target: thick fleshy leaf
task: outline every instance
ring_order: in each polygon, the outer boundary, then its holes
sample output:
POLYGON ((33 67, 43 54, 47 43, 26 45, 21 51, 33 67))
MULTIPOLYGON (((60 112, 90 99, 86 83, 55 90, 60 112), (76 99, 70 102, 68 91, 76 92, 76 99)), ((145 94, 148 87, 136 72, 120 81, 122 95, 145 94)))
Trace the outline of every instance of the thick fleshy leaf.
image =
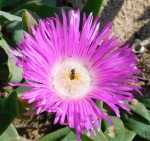
MULTIPOLYGON (((84 141, 98 141, 100 139, 103 141, 107 141, 106 137, 105 136, 102 132, 101 130, 99 133, 98 131, 96 136, 91 133, 91 136, 89 137, 86 136, 86 134, 82 134, 81 136, 81 140, 84 141)), ((75 133, 71 131, 72 132, 70 132, 60 141, 76 141, 76 134, 75 133)))
POLYGON ((28 3, 35 3, 36 2, 48 4, 52 6, 56 6, 56 0, 27 0, 29 1, 25 0, 22 0, 22 4, 25 3, 23 4, 28 3))
POLYGON ((2 17, 10 21, 22 21, 21 17, 13 15, 7 12, 1 11, 0 12, 0 19, 2 17))
POLYGON ((9 64, 10 74, 11 72, 10 81, 10 82, 14 82, 17 83, 21 81, 22 79, 22 69, 17 67, 15 64, 16 63, 11 62, 11 64, 9 64))
POLYGON ((69 132, 70 132, 72 131, 68 128, 70 127, 65 127, 63 128, 62 128, 53 132, 48 134, 40 139, 39 141, 54 141, 63 139, 69 132))
POLYGON ((93 13, 94 18, 99 14, 102 6, 103 0, 87 0, 87 1, 81 12, 84 13, 84 11, 87 15, 91 13, 92 11, 93 13))
POLYGON ((21 113, 22 109, 22 108, 19 102, 17 97, 17 93, 16 92, 12 92, 8 97, 3 99, 1 97, 0 100, 0 135, 4 132, 16 116, 17 116, 21 113))
MULTIPOLYGON (((19 100, 23 108, 28 109, 26 108, 31 108, 32 107, 32 103, 30 104, 26 101, 28 100, 24 100, 20 98, 22 94, 23 93, 30 89, 31 88, 25 87, 18 87, 14 90, 16 91, 19 98, 19 100)), ((25 119, 29 117, 25 116, 25 118, 25 119)), ((20 117, 23 118, 24 118, 24 117, 20 117)))
POLYGON ((5 53, 9 56, 9 51, 8 53, 9 47, 9 46, 5 40, 4 41, 3 37, 1 37, 0 42, 0 46, 4 49, 5 53))
POLYGON ((0 84, 2 85, 6 83, 7 83, 8 79, 10 76, 9 72, 9 68, 7 64, 8 60, 9 60, 8 55, 9 57, 8 53, 9 54, 7 50, 8 50, 8 46, 4 39, 1 37, 0 40, 0 60, 1 58, 0 63, 0 84))
POLYGON ((90 138, 94 141, 98 141, 100 139, 103 141, 108 141, 106 137, 102 131, 98 131, 100 132, 96 131, 96 136, 92 133, 91 132, 91 137, 90 138))
POLYGON ((150 99, 140 99, 139 101, 145 105, 145 107, 150 108, 150 99))
POLYGON ((31 30, 30 27, 31 23, 34 27, 36 27, 38 23, 37 22, 31 14, 26 10, 25 9, 22 15, 22 22, 23 30, 24 30, 30 34, 31 34, 31 30))
POLYGON ((133 140, 136 135, 137 134, 133 131, 131 131, 127 129, 126 130, 122 141, 133 141, 133 140))
POLYGON ((126 114, 124 113, 122 117, 123 117, 123 119, 125 126, 129 128, 131 130, 135 132, 136 132, 136 134, 146 139, 150 140, 150 125, 147 121, 140 118, 136 116, 130 114, 126 114))
POLYGON ((11 123, 9 126, 5 131, 0 137, 0 141, 19 141, 19 137, 17 132, 15 128, 11 123))
MULTIPOLYGON (((98 107, 102 110, 103 108, 103 102, 102 101, 98 101, 97 99, 96 103, 98 107)), ((102 120, 100 118, 99 120, 100 127, 101 129, 101 124, 102 120)))
MULTIPOLYGON (((8 33, 12 34, 12 40, 17 43, 20 43, 23 38, 24 38, 23 33, 22 26, 22 22, 20 21, 12 21, 14 22, 7 21, 7 23, 6 21, 4 25, 8 33)), ((20 16, 21 19, 22 13, 23 10, 19 10, 21 11, 17 11, 16 13, 13 13, 18 16, 20 16)))
POLYGON ((8 59, 8 57, 4 49, 0 47, 0 64, 2 64, 7 63, 8 59))
POLYGON ((81 134, 81 141, 95 141, 93 140, 85 135, 86 134, 81 134))
POLYGON ((7 64, 9 69, 9 76, 10 82, 20 82, 22 79, 22 69, 18 67, 17 68, 15 62, 10 59, 10 57, 12 57, 11 53, 8 52, 9 48, 10 50, 9 46, 6 41, 2 38, 1 38, 0 42, 0 46, 4 49, 8 56, 9 57, 8 60, 7 64))
POLYGON ((3 41, 3 37, 1 31, 0 34, 0 64, 2 64, 7 63, 8 59, 8 57, 6 49, 2 48, 3 41))
POLYGON ((18 87, 14 90, 16 91, 18 96, 20 97, 22 94, 23 93, 30 89, 31 88, 25 87, 18 87))
MULTIPOLYGON (((59 16, 62 16, 61 12, 61 8, 59 7, 53 7, 53 6, 42 3, 35 2, 37 3, 28 3, 17 7, 14 11, 14 12, 19 10, 22 9, 27 9, 33 12, 37 12, 36 13, 40 18, 44 18, 53 17, 56 12, 59 16)), ((71 9, 68 7, 63 7, 63 8, 66 12, 71 9)))
POLYGON ((148 120, 149 122, 150 120, 150 115, 148 111, 144 105, 137 100, 135 98, 132 103, 128 103, 128 105, 132 110, 134 112, 144 118, 148 120))
MULTIPOLYGON (((13 22, 8 21, 6 22, 5 22, 4 26, 6 27, 7 31, 11 33, 12 35, 13 40, 12 38, 12 40, 17 43, 20 43, 23 38, 24 38, 22 26, 22 22, 17 21, 13 21, 13 22)), ((16 16, 22 17, 23 11, 25 10, 22 9, 20 10, 19 10, 15 12, 12 13, 16 15, 18 15, 16 16)), ((39 19, 39 15, 38 17, 37 14, 33 12, 28 10, 32 15, 34 18, 34 19, 38 20, 39 19)))
POLYGON ((0 0, 0 9, 1 9, 6 6, 9 6, 17 2, 18 1, 20 0, 0 0))
POLYGON ((71 131, 72 132, 70 132, 60 141, 76 141, 76 137, 75 133, 71 131))
POLYGON ((104 121, 104 124, 106 129, 104 133, 105 136, 107 137, 108 141, 122 141, 124 137, 125 133, 125 128, 123 122, 122 123, 121 119, 114 117, 110 117, 114 124, 112 125, 111 125, 106 121, 104 121))
POLYGON ((7 83, 9 76, 9 69, 7 64, 0 64, 0 84, 3 85, 6 83, 7 83))

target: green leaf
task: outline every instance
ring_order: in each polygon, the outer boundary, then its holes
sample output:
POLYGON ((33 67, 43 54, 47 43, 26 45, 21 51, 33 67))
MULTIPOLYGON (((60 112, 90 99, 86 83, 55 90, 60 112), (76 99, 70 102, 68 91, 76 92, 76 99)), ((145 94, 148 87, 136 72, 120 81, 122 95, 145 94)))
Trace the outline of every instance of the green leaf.
POLYGON ((4 132, 13 120, 15 117, 20 116, 25 112, 25 110, 20 103, 20 102, 17 96, 17 94, 15 91, 11 93, 11 95, 10 93, 8 97, 2 99, 1 97, 0 100, 0 135, 4 132))
MULTIPOLYGON (((103 102, 98 100, 97 99, 96 103, 98 107, 102 110, 103 108, 103 102)), ((102 119, 99 119, 100 129, 101 127, 102 119)))
POLYGON ((22 15, 22 20, 23 30, 27 31, 30 35, 31 33, 30 25, 33 24, 34 27, 36 27, 38 23, 37 22, 31 14, 26 10, 25 9, 22 15))
POLYGON ((82 13, 84 13, 85 11, 86 15, 89 15, 92 11, 93 13, 94 18, 99 14, 103 3, 103 0, 87 0, 87 1, 81 12, 82 13))
POLYGON ((85 135, 86 134, 81 134, 81 141, 95 141, 93 140, 85 135))
POLYGON ((108 122, 104 120, 104 124, 106 128, 105 132, 104 133, 105 136, 107 137, 108 141, 122 141, 123 138, 125 134, 125 128, 123 122, 122 123, 121 119, 114 117, 110 117, 114 124, 112 125, 111 126, 108 122))
POLYGON ((126 129, 125 134, 122 141, 132 141, 136 135, 137 134, 133 131, 129 131, 131 130, 126 129))
POLYGON ((150 99, 140 99, 139 101, 145 105, 145 107, 150 108, 150 99))
POLYGON ((16 91, 18 96, 20 97, 22 94, 23 93, 30 89, 31 88, 25 87, 18 87, 14 90, 16 91))
POLYGON ((85 130, 84 134, 81 134, 81 137, 82 141, 98 141, 100 139, 103 141, 108 141, 106 137, 102 131, 97 131, 99 130, 95 129, 96 133, 96 137, 91 130, 90 135, 90 137, 87 136, 86 132, 85 130))
POLYGON ((7 60, 8 62, 9 51, 8 53, 9 47, 9 46, 5 40, 4 40, 2 36, 0 39, 0 45, 1 47, 7 55, 7 60))
POLYGON ((38 3, 36 2, 43 3, 44 3, 48 5, 48 4, 52 6, 56 6, 56 0, 27 0, 29 1, 25 0, 22 0, 22 3, 21 4, 34 3, 38 3))
POLYGON ((74 132, 70 131, 61 141, 76 141, 76 136, 74 132))
MULTIPOLYGON (((5 25, 6 29, 11 36, 12 33, 12 40, 17 43, 21 43, 21 40, 24 38, 23 33, 22 26, 22 22, 16 21, 12 21, 14 22, 7 21, 6 23, 5 21, 4 27, 5 25)), ((20 15, 18 14, 22 14, 22 11, 19 11, 17 14, 20 15)))
POLYGON ((15 65, 16 63, 15 62, 11 62, 11 64, 9 64, 9 68, 11 73, 10 80, 8 81, 18 83, 19 82, 23 79, 22 74, 22 68, 20 68, 15 65))
POLYGON ((16 92, 12 92, 8 97, 3 99, 1 97, 0 100, 0 136, 3 133, 13 120, 13 119, 21 113, 22 109, 21 108, 23 107, 21 107, 17 97, 17 93, 16 92))
POLYGON ((10 72, 9 77, 9 78, 11 82, 20 82, 22 79, 22 69, 16 66, 16 65, 15 61, 13 61, 9 58, 13 56, 12 54, 7 51, 10 49, 9 46, 6 41, 2 38, 1 37, 0 44, 0 45, 5 51, 9 57, 7 64, 9 68, 9 74, 10 72))
POLYGON ((9 58, 8 57, 8 50, 7 52, 8 46, 7 47, 4 40, 1 36, 0 41, 0 85, 5 85, 3 84, 8 83, 8 80, 10 76, 9 73, 10 72, 7 64, 9 58))
POLYGON ((8 128, 6 130, 0 137, 0 141, 19 141, 19 137, 17 132, 15 128, 11 123, 8 128))
POLYGON ((140 118, 139 118, 136 116, 129 114, 125 114, 125 112, 122 116, 122 117, 124 121, 125 126, 131 130, 137 133, 137 135, 138 135, 146 139, 150 140, 150 124, 149 124, 145 122, 140 118))
MULTIPOLYGON (((7 63, 8 59, 8 56, 6 51, 0 46, 0 64, 2 64, 7 63)), ((2 37, 1 39, 0 37, 0 43, 1 41, 2 37)))
POLYGON ((144 118, 148 120, 149 122, 150 120, 150 115, 148 111, 144 105, 137 100, 135 98, 132 103, 128 103, 128 105, 131 109, 132 111, 144 118))
MULTIPOLYGON (((28 100, 24 100, 20 98, 25 91, 26 93, 26 91, 31 89, 32 88, 24 87, 18 87, 14 90, 16 91, 19 98, 19 100, 21 104, 24 109, 27 109, 32 107, 33 103, 30 104, 26 101, 28 100)), ((27 119, 27 116, 23 117, 24 116, 20 117, 23 118, 27 119)))
MULTIPOLYGON (((8 21, 6 22, 5 22, 4 26, 6 27, 7 31, 11 33, 13 37, 13 41, 19 43, 21 43, 21 40, 24 38, 22 26, 22 22, 17 21, 13 21, 13 22, 8 21)), ((12 13, 18 16, 22 16, 24 10, 22 8, 21 10, 17 10, 19 11, 12 13)), ((38 17, 37 14, 33 12, 28 10, 32 15, 34 18, 34 19, 38 20, 39 19, 39 15, 38 17)))
POLYGON ((39 141, 59 141, 63 138, 70 132, 71 132, 70 128, 69 127, 66 127, 62 128, 53 132, 48 134, 40 139, 39 141))
POLYGON ((17 93, 16 92, 12 92, 4 101, 4 108, 5 112, 6 112, 15 117, 18 115, 18 102, 17 93))
MULTIPOLYGON (((40 18, 44 18, 53 17, 56 12, 60 17, 62 17, 61 14, 62 16, 61 12, 61 8, 59 7, 53 7, 53 6, 42 3, 35 2, 37 3, 28 3, 17 7, 13 12, 15 12, 21 9, 27 9, 31 11, 36 12, 36 13, 40 18)), ((69 10, 71 9, 68 7, 63 7, 66 12, 69 10)))
POLYGON ((108 141, 106 137, 102 131, 98 131, 100 132, 96 131, 96 136, 92 133, 91 132, 91 137, 90 138, 94 141, 98 141, 100 139, 103 141, 108 141))
POLYGON ((0 83, 4 84, 8 82, 9 74, 9 69, 7 64, 0 64, 0 83))
POLYGON ((0 0, 0 9, 1 9, 6 6, 9 6, 17 2, 19 0, 0 0))
MULTIPOLYGON (((81 134, 81 140, 84 141, 98 141, 100 139, 103 141, 107 141, 106 137, 105 136, 102 132, 101 130, 99 133, 98 131, 96 137, 92 132, 90 137, 85 136, 87 135, 85 134, 81 134)), ((76 134, 75 133, 71 131, 72 132, 70 132, 60 141, 76 141, 76 134)))
POLYGON ((22 21, 21 17, 13 15, 7 12, 1 11, 0 12, 0 18, 3 17, 8 20, 11 21, 22 21))

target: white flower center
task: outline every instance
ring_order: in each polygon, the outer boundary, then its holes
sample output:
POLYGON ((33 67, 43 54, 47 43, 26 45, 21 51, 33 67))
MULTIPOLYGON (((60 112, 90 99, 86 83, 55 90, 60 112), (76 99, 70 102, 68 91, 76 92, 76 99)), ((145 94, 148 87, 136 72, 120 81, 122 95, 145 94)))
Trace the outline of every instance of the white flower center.
POLYGON ((76 98, 80 98, 84 96, 89 92, 91 84, 91 76, 87 68, 82 64, 76 61, 72 60, 66 60, 59 63, 56 65, 55 66, 52 71, 52 83, 54 88, 57 92, 59 96, 68 98, 72 99, 76 98))

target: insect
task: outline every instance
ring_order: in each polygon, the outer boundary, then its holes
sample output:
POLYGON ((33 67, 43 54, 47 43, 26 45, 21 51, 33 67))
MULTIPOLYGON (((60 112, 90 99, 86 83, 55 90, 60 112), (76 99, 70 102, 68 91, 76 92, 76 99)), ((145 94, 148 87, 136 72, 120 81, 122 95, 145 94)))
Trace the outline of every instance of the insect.
POLYGON ((75 69, 71 69, 70 80, 74 80, 75 78, 75 69))

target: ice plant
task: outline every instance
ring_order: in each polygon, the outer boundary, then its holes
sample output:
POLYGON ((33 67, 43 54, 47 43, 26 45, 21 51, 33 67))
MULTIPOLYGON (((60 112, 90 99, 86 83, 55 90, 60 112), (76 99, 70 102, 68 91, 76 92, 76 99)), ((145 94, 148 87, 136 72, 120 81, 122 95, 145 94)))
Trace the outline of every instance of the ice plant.
POLYGON ((25 32, 24 33, 25 38, 23 39, 21 44, 18 44, 19 49, 17 50, 12 49, 11 51, 16 57, 12 58, 16 61, 17 66, 23 68, 23 76, 27 83, 28 84, 15 84, 19 86, 27 86, 32 88, 24 93, 23 92, 22 99, 27 99, 29 103, 33 103, 32 111, 36 111, 36 114, 46 111, 50 113, 55 113, 55 119, 54 123, 58 122, 62 125, 67 125, 71 128, 75 128, 77 136, 77 140, 80 141, 80 135, 85 129, 88 136, 90 135, 91 130, 95 135, 95 127, 100 131, 99 119, 104 119, 112 123, 108 116, 103 113, 96 104, 94 100, 99 100, 104 102, 115 112, 118 117, 120 117, 119 108, 120 107, 128 111, 131 110, 125 105, 124 101, 132 101, 133 95, 129 92, 141 88, 135 84, 138 76, 132 75, 139 72, 135 65, 137 59, 129 46, 121 47, 122 43, 117 42, 118 37, 114 36, 110 38, 110 29, 113 24, 108 23, 102 31, 98 30, 100 25, 98 16, 93 22, 92 12, 88 17, 84 13, 83 20, 80 17, 80 10, 76 11, 70 10, 67 17, 64 11, 62 9, 62 23, 57 14, 56 14, 54 18, 49 18, 39 21, 37 28, 31 27, 31 35, 25 32))

